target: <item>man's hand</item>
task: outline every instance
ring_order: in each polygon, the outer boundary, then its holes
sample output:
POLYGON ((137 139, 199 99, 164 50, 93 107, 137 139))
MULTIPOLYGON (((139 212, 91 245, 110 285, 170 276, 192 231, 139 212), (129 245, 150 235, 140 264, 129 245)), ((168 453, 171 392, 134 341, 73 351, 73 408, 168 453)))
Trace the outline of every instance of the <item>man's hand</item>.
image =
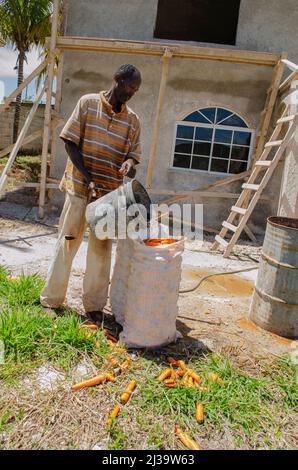
POLYGON ((95 183, 91 181, 88 186, 88 204, 92 199, 97 198, 97 195, 95 187, 95 183))
POLYGON ((135 161, 131 158, 132 159, 127 159, 122 165, 119 171, 120 174, 124 176, 125 176, 131 171, 129 170, 133 170, 135 166, 135 161))

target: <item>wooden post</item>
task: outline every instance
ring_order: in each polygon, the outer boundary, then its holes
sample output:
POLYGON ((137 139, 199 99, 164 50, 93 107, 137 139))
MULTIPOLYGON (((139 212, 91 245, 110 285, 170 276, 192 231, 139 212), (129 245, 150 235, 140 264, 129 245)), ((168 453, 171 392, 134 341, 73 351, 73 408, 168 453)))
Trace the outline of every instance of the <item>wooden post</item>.
POLYGON ((60 1, 58 0, 54 0, 54 7, 52 20, 52 24, 50 48, 47 81, 47 97, 45 111, 44 131, 43 140, 43 144, 41 162, 41 176, 40 183, 39 206, 39 216, 41 219, 44 217, 46 188, 47 162, 48 151, 51 129, 51 110, 52 92, 54 76, 56 44, 60 1))
POLYGON ((148 166, 147 172, 146 185, 147 189, 151 189, 152 185, 153 173, 157 155, 157 148, 158 140, 160 132, 160 126, 161 114, 163 106, 165 94, 167 80, 169 68, 169 62, 172 55, 170 51, 166 49, 162 58, 163 61, 162 66, 162 73, 159 92, 156 114, 156 118, 154 126, 151 147, 148 166))
POLYGON ((23 140, 30 126, 37 109, 40 101, 45 91, 45 87, 44 85, 30 112, 21 131, 15 144, 0 178, 0 196, 3 191, 7 180, 7 176, 15 159, 20 148, 23 142, 23 140))
MULTIPOLYGON (((57 87, 55 99, 55 112, 60 116, 62 97, 62 83, 63 73, 64 55, 63 51, 59 53, 59 57, 57 77, 57 87)), ((52 134, 51 147, 50 172, 50 173, 55 164, 55 160, 57 151, 57 127, 63 124, 64 120, 58 118, 52 121, 51 136, 52 134)))

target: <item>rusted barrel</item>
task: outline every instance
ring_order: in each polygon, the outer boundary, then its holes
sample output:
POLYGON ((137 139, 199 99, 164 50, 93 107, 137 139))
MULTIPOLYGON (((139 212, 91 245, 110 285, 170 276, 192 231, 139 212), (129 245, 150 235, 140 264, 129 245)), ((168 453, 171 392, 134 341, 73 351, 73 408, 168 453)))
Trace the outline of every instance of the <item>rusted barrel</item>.
POLYGON ((265 329, 284 337, 293 338, 298 338, 298 219, 278 217, 270 217, 267 222, 266 234, 262 251, 262 257, 256 285, 250 309, 250 317, 253 322, 265 329))

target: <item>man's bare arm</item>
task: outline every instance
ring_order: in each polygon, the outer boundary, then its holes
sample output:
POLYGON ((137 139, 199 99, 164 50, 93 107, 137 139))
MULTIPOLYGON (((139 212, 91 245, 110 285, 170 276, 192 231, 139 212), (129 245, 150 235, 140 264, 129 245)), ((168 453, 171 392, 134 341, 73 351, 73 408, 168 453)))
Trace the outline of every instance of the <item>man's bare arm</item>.
POLYGON ((65 147, 67 154, 68 154, 70 159, 74 165, 83 176, 88 186, 92 181, 91 175, 90 174, 84 165, 83 158, 81 153, 78 147, 74 142, 67 140, 65 140, 65 147))

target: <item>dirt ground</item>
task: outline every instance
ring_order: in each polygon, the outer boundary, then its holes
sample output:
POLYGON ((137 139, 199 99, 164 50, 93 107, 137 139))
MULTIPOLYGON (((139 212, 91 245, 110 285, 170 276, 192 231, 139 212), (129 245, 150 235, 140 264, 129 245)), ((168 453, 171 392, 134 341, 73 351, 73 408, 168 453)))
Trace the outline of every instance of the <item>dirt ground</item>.
MULTIPOLYGON (((184 337, 173 348, 207 348, 215 352, 223 352, 233 358, 244 369, 254 368, 255 359, 281 356, 294 350, 298 343, 266 332, 249 321, 249 308, 258 269, 237 275, 228 275, 215 277, 205 281, 195 292, 179 295, 179 316, 177 320, 177 328, 184 337)), ((36 272, 45 277, 49 263, 53 254, 56 240, 58 219, 56 216, 48 217, 41 223, 38 219, 35 203, 37 193, 33 192, 13 191, 0 203, 0 265, 7 265, 14 274, 30 274, 36 272)), ((213 273, 234 271, 258 266, 261 248, 242 243, 236 249, 236 254, 225 260, 220 253, 210 252, 211 238, 206 238, 203 244, 196 241, 187 242, 183 260, 181 289, 186 289, 196 285, 202 277, 213 273)), ((74 261, 67 297, 65 304, 79 313, 83 313, 81 298, 82 283, 85 267, 87 240, 86 236, 74 261)), ((114 243, 112 265, 114 262, 116 245, 114 243)))

